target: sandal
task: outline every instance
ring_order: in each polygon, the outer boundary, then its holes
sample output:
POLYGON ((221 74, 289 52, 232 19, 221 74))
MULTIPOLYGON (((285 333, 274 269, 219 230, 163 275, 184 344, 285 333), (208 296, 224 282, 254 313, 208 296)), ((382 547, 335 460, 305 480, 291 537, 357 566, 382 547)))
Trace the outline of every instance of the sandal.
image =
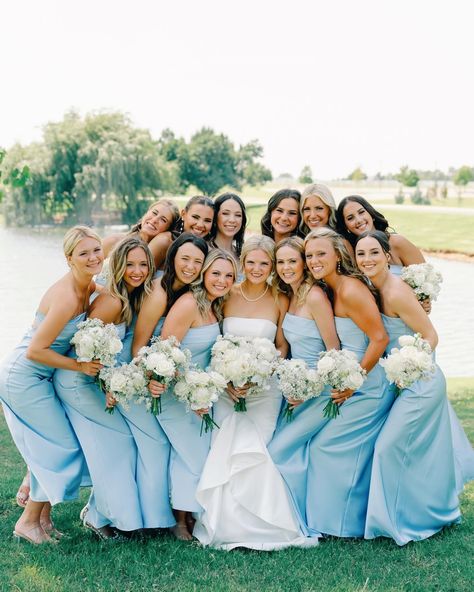
POLYGON ((101 527, 97 527, 87 522, 88 507, 86 506, 80 511, 80 518, 84 527, 92 531, 101 540, 112 540, 121 541, 124 539, 115 530, 112 526, 106 525, 101 527))
POLYGON ((41 526, 35 526, 24 533, 20 532, 15 529, 13 532, 13 537, 15 541, 19 543, 23 540, 35 545, 46 544, 56 544, 58 541, 52 538, 45 532, 41 526), (46 534, 47 538, 46 539, 41 536, 46 534), (38 535, 34 536, 35 531, 38 535))

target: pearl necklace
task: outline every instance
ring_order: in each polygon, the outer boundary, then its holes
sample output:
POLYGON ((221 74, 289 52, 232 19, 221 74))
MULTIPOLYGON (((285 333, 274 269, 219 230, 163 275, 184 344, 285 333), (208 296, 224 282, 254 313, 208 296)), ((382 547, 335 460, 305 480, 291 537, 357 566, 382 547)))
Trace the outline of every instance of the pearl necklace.
POLYGON ((268 284, 267 284, 265 289, 262 294, 258 296, 259 297, 253 299, 249 298, 245 295, 243 290, 242 288, 242 284, 239 284, 239 289, 242 296, 247 302, 255 302, 259 300, 265 296, 268 290, 269 286, 268 284))

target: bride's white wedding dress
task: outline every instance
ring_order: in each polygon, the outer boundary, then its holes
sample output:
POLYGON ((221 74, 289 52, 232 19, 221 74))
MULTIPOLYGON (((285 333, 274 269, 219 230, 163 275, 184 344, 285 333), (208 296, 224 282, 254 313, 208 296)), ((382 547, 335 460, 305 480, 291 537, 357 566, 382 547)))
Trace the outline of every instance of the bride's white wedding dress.
MULTIPOLYGON (((304 536, 297 521, 284 481, 270 457, 266 447, 273 434, 280 410, 282 397, 274 381, 270 390, 247 398, 247 412, 234 412, 234 402, 226 395, 221 396, 214 409, 214 419, 221 428, 213 430, 213 442, 198 487, 196 497, 203 510, 197 518, 193 534, 202 544, 226 550, 243 547, 259 550, 273 550, 293 546, 313 546, 318 543, 317 539, 304 536)), ((274 342, 277 326, 269 320, 229 317, 224 320, 224 333, 265 337, 274 342)))

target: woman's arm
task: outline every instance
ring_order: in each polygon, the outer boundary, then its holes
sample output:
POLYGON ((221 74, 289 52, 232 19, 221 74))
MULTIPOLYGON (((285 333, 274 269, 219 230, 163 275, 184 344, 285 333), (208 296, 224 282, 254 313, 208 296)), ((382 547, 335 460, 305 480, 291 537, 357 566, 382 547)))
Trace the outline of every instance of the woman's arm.
POLYGON ((333 311, 330 301, 322 289, 318 286, 313 286, 306 299, 306 303, 327 349, 340 349, 340 342, 336 330, 333 311))
POLYGON ((400 260, 404 266, 415 264, 425 263, 424 257, 420 249, 403 236, 398 234, 389 234, 389 240, 391 249, 400 260))
POLYGON ((185 294, 179 298, 169 311, 166 317, 161 334, 161 338, 165 339, 173 335, 180 343, 195 321, 198 320, 199 315, 196 302, 192 294, 185 294))
POLYGON ((149 246, 151 252, 153 256, 155 264, 155 271, 161 268, 165 260, 167 251, 172 242, 172 236, 171 232, 163 232, 156 236, 150 241, 149 246))
POLYGON ((104 238, 102 242, 102 246, 104 254, 104 257, 108 257, 110 253, 118 242, 126 236, 125 233, 119 233, 113 234, 108 236, 104 238))
POLYGON ((153 287, 153 291, 145 298, 137 318, 133 337, 132 352, 133 356, 136 356, 141 347, 148 345, 154 330, 158 322, 165 312, 167 304, 167 296, 159 280, 156 280, 153 287))
POLYGON ((109 293, 105 291, 98 295, 90 306, 88 313, 88 318, 97 318, 101 320, 106 324, 117 324, 122 310, 122 305, 118 298, 114 297, 109 293))
POLYGON ((278 299, 279 315, 277 325, 277 330, 275 340, 275 348, 279 351, 281 355, 281 359, 285 359, 288 355, 289 347, 288 343, 284 335, 282 327, 283 321, 287 311, 289 307, 289 301, 288 297, 282 294, 278 294, 278 299))
POLYGON ((435 349, 438 343, 438 336, 436 331, 425 311, 421 308, 419 303, 411 288, 401 280, 396 292, 391 298, 389 303, 392 310, 416 333, 420 333, 423 339, 427 340, 432 350, 435 349))

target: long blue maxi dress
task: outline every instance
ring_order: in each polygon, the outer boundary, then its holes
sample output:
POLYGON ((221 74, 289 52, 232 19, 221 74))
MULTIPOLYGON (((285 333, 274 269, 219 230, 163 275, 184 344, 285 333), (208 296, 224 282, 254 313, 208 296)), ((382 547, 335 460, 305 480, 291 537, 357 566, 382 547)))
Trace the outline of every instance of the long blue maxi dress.
MULTIPOLYGON (((82 373, 66 370, 58 370, 54 376, 55 389, 62 402, 84 452, 92 481, 93 492, 88 505, 87 521, 97 528, 110 524, 124 531, 133 531, 143 527, 139 495, 136 481, 137 451, 133 437, 125 419, 118 413, 110 414, 105 412, 105 395, 96 384, 95 379, 82 373)), ((122 340, 125 335, 125 323, 116 326, 122 340)), ((68 353, 72 357, 76 355, 74 348, 68 353)))
MULTIPOLYGON (((327 386, 320 396, 306 401, 294 409, 292 422, 288 422, 281 412, 276 429, 268 448, 269 453, 284 479, 289 489, 299 519, 303 529, 311 535, 319 534, 307 528, 307 507, 315 502, 316 497, 315 492, 308 490, 308 471, 313 468, 310 462, 309 443, 330 420, 323 415, 323 410, 328 401, 330 390, 327 386)), ((292 358, 304 360, 310 368, 314 368, 319 360, 319 354, 326 349, 325 345, 314 320, 298 316, 287 312, 283 322, 283 331, 286 339, 290 345, 292 358)))
MULTIPOLYGON (((185 404, 176 399, 169 389, 162 396, 162 412, 156 417, 171 443, 170 476, 171 501, 173 509, 195 512, 200 511, 201 507, 195 497, 196 491, 209 450, 211 436, 210 432, 201 434, 201 419, 196 413, 186 410, 185 404)), ((192 355, 192 362, 202 369, 206 369, 210 362, 211 349, 220 333, 219 323, 190 328, 181 342, 181 348, 189 349, 192 355)))
MULTIPOLYGON (((79 443, 53 386, 52 377, 56 369, 26 358, 26 351, 37 328, 44 319, 44 315, 37 311, 33 326, 25 335, 21 342, 6 360, 0 371, 0 397, 2 401, 6 420, 14 441, 25 462, 29 466, 31 474, 31 487, 30 496, 33 501, 44 502, 48 501, 53 504, 77 498, 82 476, 86 471, 85 459, 79 443)), ((81 314, 69 321, 51 345, 51 349, 64 356, 70 348, 70 341, 76 330, 78 323, 84 320, 85 314, 81 314)))
MULTIPOLYGON (((460 516, 456 480, 452 438, 446 392, 446 381, 441 371, 437 365, 434 375, 428 380, 419 380, 401 391, 394 404, 376 442, 372 470, 365 536, 369 539, 381 536, 393 538, 398 545, 427 538, 445 526, 459 520, 460 516)), ((412 335, 413 331, 399 318, 384 316, 383 321, 390 338, 389 351, 398 345, 398 338, 402 335, 412 335)))
MULTIPOLYGON (((383 425, 394 399, 395 391, 388 384, 382 368, 378 363, 368 374, 362 386, 340 407, 340 415, 330 421, 312 441, 310 445, 310 469, 308 473, 308 490, 314 492, 314 499, 307 509, 308 526, 313 531, 341 537, 363 537, 364 535, 373 451, 377 437, 383 425)), ((334 317, 342 349, 353 351, 360 362, 369 344, 368 338, 350 318, 334 317)))

